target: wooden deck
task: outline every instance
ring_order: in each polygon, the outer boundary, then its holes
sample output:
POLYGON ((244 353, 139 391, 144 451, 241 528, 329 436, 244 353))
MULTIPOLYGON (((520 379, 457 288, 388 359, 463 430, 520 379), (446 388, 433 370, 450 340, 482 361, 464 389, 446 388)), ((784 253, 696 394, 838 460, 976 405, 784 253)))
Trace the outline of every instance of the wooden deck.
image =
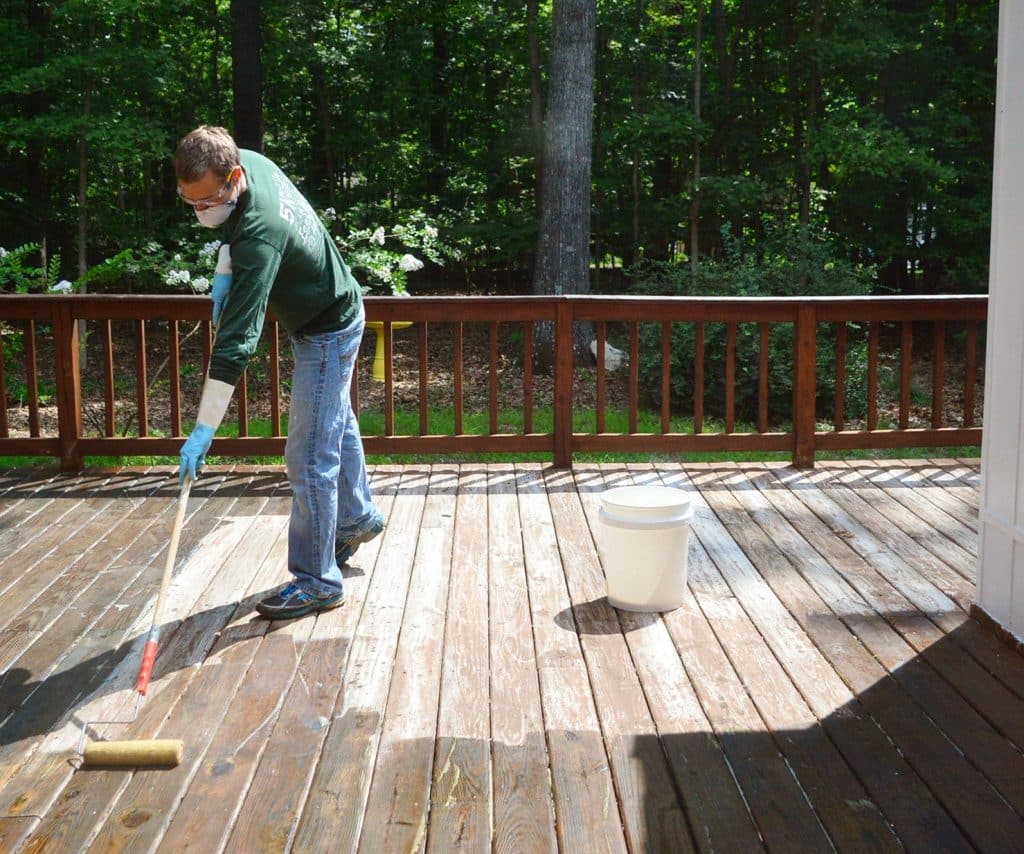
POLYGON ((120 719, 133 708, 132 690, 173 518, 177 484, 166 468, 64 476, 23 470, 0 475, 0 850, 63 851, 576 851, 807 850, 1024 850, 1024 659, 969 618, 977 546, 977 463, 952 461, 824 464, 807 473, 775 465, 579 466, 572 472, 536 466, 431 465, 375 468, 372 483, 389 523, 384 536, 359 550, 347 572, 347 605, 297 622, 267 622, 252 611, 258 594, 285 579, 288 488, 280 469, 211 468, 193 490, 153 684, 136 724, 90 727, 89 738, 184 738, 185 762, 173 770, 76 771, 75 750, 83 721, 120 719), (630 482, 665 482, 691 490, 698 505, 689 552, 689 595, 680 609, 664 615, 620 612, 608 607, 593 535, 600 490, 630 482))

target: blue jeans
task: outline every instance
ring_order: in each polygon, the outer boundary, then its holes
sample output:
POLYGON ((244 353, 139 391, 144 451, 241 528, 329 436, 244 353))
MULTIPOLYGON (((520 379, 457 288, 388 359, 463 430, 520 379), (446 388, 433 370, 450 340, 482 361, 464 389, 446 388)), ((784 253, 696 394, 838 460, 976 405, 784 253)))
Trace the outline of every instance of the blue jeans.
POLYGON ((342 589, 342 576, 335 557, 335 542, 365 530, 381 516, 370 496, 359 426, 350 401, 350 383, 364 328, 364 316, 362 311, 356 321, 339 332, 290 337, 294 362, 289 419, 285 456, 288 476, 293 494, 289 531, 288 565, 297 585, 314 596, 338 592, 342 589))

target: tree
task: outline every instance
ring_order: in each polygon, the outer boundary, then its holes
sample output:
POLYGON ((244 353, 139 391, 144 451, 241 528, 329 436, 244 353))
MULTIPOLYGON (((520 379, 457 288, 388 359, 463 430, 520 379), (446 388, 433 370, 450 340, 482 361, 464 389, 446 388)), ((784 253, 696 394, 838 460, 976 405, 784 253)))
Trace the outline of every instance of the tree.
MULTIPOLYGON (((591 171, 593 124, 593 92, 596 34, 596 0, 555 0, 553 16, 551 70, 545 126, 544 166, 536 269, 533 286, 534 294, 577 294, 589 292, 591 171)), ((553 331, 543 328, 537 338, 537 354, 544 363, 553 352, 553 331)), ((578 329, 575 344, 576 353, 583 353, 589 343, 583 331, 578 329)))
POLYGON ((234 104, 234 121, 233 136, 240 147, 262 152, 264 130, 263 107, 263 94, 264 82, 262 54, 263 46, 262 0, 231 0, 231 13, 233 25, 232 57, 234 104))

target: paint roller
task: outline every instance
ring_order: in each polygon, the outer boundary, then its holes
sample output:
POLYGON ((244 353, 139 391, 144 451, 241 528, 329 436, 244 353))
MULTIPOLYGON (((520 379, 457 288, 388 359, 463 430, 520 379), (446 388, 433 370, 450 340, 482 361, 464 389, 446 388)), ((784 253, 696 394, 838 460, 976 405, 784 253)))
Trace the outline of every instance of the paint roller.
POLYGON ((178 505, 160 588, 154 610, 153 619, 143 652, 142 660, 135 689, 136 697, 134 712, 129 719, 116 721, 91 721, 83 724, 78 750, 82 758, 82 767, 173 767, 181 763, 183 755, 183 742, 179 739, 100 741, 85 745, 87 729, 98 725, 131 724, 137 719, 142 699, 146 695, 157 653, 165 598, 169 587, 191 486, 191 478, 186 475, 179 494, 178 505))

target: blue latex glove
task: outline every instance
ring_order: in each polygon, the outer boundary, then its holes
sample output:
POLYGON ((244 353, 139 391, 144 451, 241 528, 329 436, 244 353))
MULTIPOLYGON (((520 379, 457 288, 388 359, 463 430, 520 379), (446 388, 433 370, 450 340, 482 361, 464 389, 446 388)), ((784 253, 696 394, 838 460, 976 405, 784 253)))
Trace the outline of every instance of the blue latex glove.
POLYGON ((215 431, 212 427, 202 424, 197 424, 181 449, 180 456, 179 484, 183 484, 186 473, 192 481, 196 481, 197 473, 205 462, 205 456, 210 447, 215 431))
POLYGON ((220 313, 224 302, 228 294, 232 278, 232 273, 215 273, 212 289, 213 309, 212 318, 212 322, 215 328, 218 324, 220 313))

